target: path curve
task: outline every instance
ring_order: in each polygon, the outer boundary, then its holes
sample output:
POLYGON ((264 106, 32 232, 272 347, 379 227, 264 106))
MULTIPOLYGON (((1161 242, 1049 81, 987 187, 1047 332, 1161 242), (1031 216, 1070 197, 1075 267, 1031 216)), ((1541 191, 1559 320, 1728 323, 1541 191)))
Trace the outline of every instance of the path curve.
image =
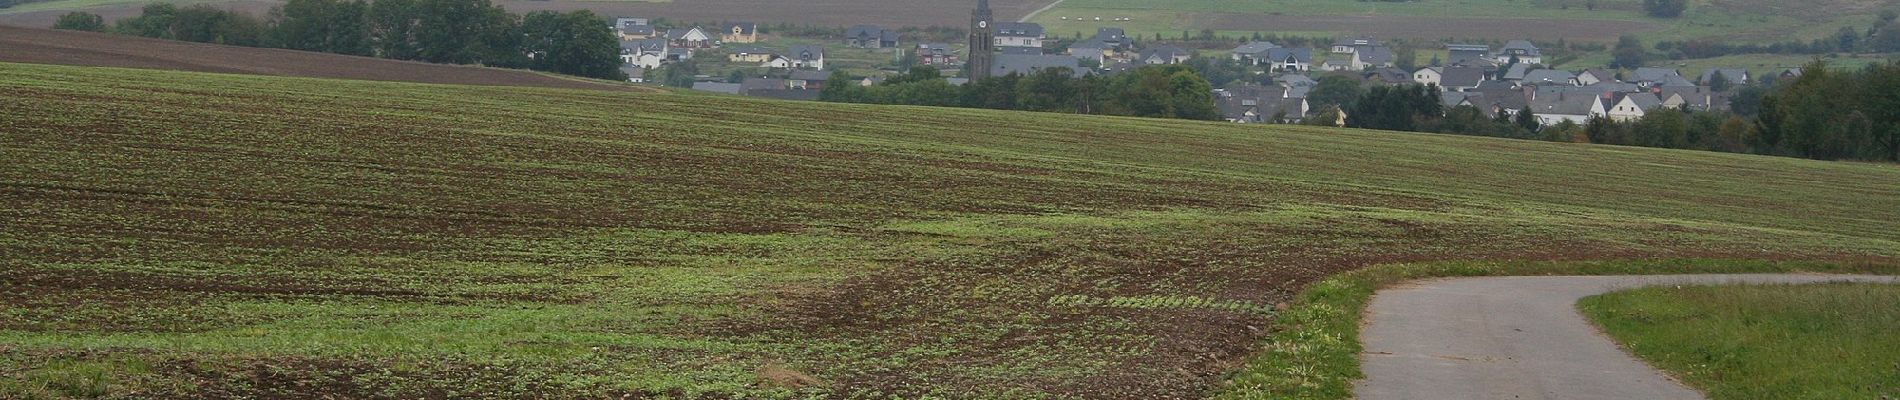
POLYGON ((1028 23, 1035 17, 1061 4, 1064 0, 1056 0, 1048 5, 1034 11, 1018 19, 1018 23, 1028 23))
POLYGON ((1771 275, 1678 275, 1656 276, 1458 278, 1420 281, 1379 291, 1370 302, 1360 339, 1365 348, 1360 357, 1367 378, 1356 383, 1358 399, 1703 399, 1702 395, 1627 354, 1586 320, 1574 307, 1579 298, 1636 287, 1685 284, 1865 282, 1900 283, 1900 277, 1804 274, 1771 275))

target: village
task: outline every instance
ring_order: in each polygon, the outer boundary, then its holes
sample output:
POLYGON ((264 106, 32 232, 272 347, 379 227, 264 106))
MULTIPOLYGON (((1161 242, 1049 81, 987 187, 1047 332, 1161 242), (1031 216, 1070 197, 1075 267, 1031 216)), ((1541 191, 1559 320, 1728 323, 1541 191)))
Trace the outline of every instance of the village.
MULTIPOLYGON (((1340 126, 1345 112, 1330 104, 1317 104, 1307 98, 1326 76, 1346 77, 1364 86, 1426 84, 1442 89, 1442 107, 1474 106, 1490 118, 1509 118, 1528 109, 1540 124, 1583 123, 1595 116, 1629 122, 1659 108, 1725 112, 1731 91, 1759 81, 1748 68, 1712 68, 1688 75, 1672 67, 1556 69, 1547 66, 1545 52, 1530 40, 1508 40, 1501 44, 1441 43, 1429 64, 1403 59, 1400 51, 1376 38, 1352 37, 1336 39, 1329 45, 1285 46, 1264 40, 1250 40, 1229 49, 1213 51, 1192 50, 1157 37, 1153 40, 1131 37, 1120 28, 1104 26, 1089 36, 1055 37, 1034 23, 984 21, 983 26, 993 47, 985 76, 1028 75, 1047 69, 1067 69, 1074 75, 1113 76, 1142 66, 1185 64, 1200 57, 1245 69, 1247 76, 1214 83, 1215 100, 1224 120, 1239 123, 1310 123, 1322 114, 1340 126)), ((954 45, 940 32, 930 41, 921 41, 900 30, 862 24, 826 34, 797 36, 769 34, 763 24, 738 22, 714 26, 662 27, 649 18, 620 18, 614 20, 614 29, 622 41, 621 58, 630 80, 727 94, 794 100, 816 100, 837 71, 855 85, 871 86, 915 66, 938 68, 949 85, 962 85, 970 81, 968 45, 954 45)), ((1769 80, 1800 75, 1800 68, 1779 69, 1769 80)))

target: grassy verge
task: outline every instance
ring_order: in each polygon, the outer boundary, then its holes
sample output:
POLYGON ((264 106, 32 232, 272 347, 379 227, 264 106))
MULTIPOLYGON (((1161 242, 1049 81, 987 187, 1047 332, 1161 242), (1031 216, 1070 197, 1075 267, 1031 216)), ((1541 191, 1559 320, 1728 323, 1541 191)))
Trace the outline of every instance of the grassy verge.
POLYGON ((1900 338, 1900 284, 1845 284, 1660 287, 1624 291, 1585 298, 1579 305, 1583 312, 1622 344, 1653 365, 1669 371, 1716 399, 1867 399, 1900 397, 1900 338))
POLYGON ((1287 398, 1298 399, 1347 399, 1352 397, 1352 382, 1362 377, 1358 356, 1362 349, 1357 340, 1363 311, 1374 292, 1380 288, 1409 280, 1440 277, 1551 275, 1646 275, 1708 273, 1772 273, 1795 272, 1862 273, 1896 273, 1900 270, 1887 266, 1799 262, 1696 260, 1655 260, 1607 262, 1455 262, 1392 264, 1340 274, 1314 284, 1295 298, 1278 318, 1275 330, 1265 339, 1260 351, 1227 380, 1215 399, 1287 398))

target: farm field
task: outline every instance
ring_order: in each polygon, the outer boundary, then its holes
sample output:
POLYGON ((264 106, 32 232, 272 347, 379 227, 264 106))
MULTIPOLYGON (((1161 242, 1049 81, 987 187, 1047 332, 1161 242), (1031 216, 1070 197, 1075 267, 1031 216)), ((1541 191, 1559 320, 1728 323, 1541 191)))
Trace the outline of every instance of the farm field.
POLYGON ((1829 0, 1791 3, 1772 0, 1738 0, 1695 3, 1681 19, 1654 19, 1643 14, 1640 1, 1599 0, 1594 10, 1581 0, 1427 0, 1403 2, 1364 2, 1317 0, 1068 0, 1035 18, 1052 32, 1091 31, 1100 24, 1124 24, 1131 34, 1175 36, 1182 31, 1299 32, 1325 32, 1331 36, 1364 35, 1385 38, 1441 39, 1517 39, 1587 41, 1613 41, 1622 34, 1634 34, 1648 41, 1705 38, 1746 41, 1783 41, 1791 38, 1812 39, 1830 34, 1847 24, 1865 29, 1875 21, 1876 10, 1900 8, 1900 0, 1829 0), (1124 23, 1096 22, 1093 18, 1134 18, 1124 23))
POLYGON ((1726 154, 1367 131, 950 109, 786 102, 675 92, 646 93, 494 86, 461 86, 0 63, 0 216, 0 305, 0 392, 16 397, 281 398, 320 393, 344 397, 773 397, 1186 398, 1227 390, 1226 373, 1244 368, 1274 326, 1278 305, 1321 278, 1373 265, 1444 260, 1788 259, 1891 264, 1900 250, 1900 167, 1726 154))
POLYGON ((0 26, 0 62, 103 66, 210 72, 475 85, 523 86, 607 90, 651 90, 642 87, 528 71, 425 63, 287 50, 218 45, 85 32, 0 26))
MULTIPOLYGON (((632 16, 665 18, 670 20, 710 23, 724 21, 748 21, 772 24, 789 23, 801 25, 848 26, 859 24, 878 24, 893 28, 903 26, 967 26, 975 1, 885 0, 845 0, 821 2, 738 0, 613 0, 603 1, 581 0, 496 0, 495 3, 517 13, 545 10, 564 11, 587 9, 605 16, 632 16)), ((58 16, 68 11, 81 9, 103 15, 110 21, 125 17, 137 16, 140 8, 151 0, 56 0, 0 9, 0 25, 50 27, 58 16)), ((1048 0, 993 0, 991 6, 999 20, 1012 20, 1048 4, 1048 0)), ((283 4, 278 0, 167 0, 176 3, 207 3, 223 8, 234 8, 261 16, 272 7, 283 4)))
POLYGON ((1891 398, 1900 394, 1900 341, 1893 333, 1900 328, 1900 284, 1827 284, 1823 285, 1768 285, 1661 287, 1612 293, 1584 299, 1579 307, 1603 329, 1638 356, 1720 400, 1745 399, 1806 399, 1891 398))

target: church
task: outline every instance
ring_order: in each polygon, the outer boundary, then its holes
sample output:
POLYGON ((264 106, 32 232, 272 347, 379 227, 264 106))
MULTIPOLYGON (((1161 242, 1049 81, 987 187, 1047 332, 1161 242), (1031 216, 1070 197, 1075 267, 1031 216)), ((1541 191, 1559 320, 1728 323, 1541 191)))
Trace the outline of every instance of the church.
POLYGON ((973 80, 990 77, 995 62, 993 17, 992 13, 988 6, 988 0, 978 0, 977 7, 972 14, 965 76, 973 80))

